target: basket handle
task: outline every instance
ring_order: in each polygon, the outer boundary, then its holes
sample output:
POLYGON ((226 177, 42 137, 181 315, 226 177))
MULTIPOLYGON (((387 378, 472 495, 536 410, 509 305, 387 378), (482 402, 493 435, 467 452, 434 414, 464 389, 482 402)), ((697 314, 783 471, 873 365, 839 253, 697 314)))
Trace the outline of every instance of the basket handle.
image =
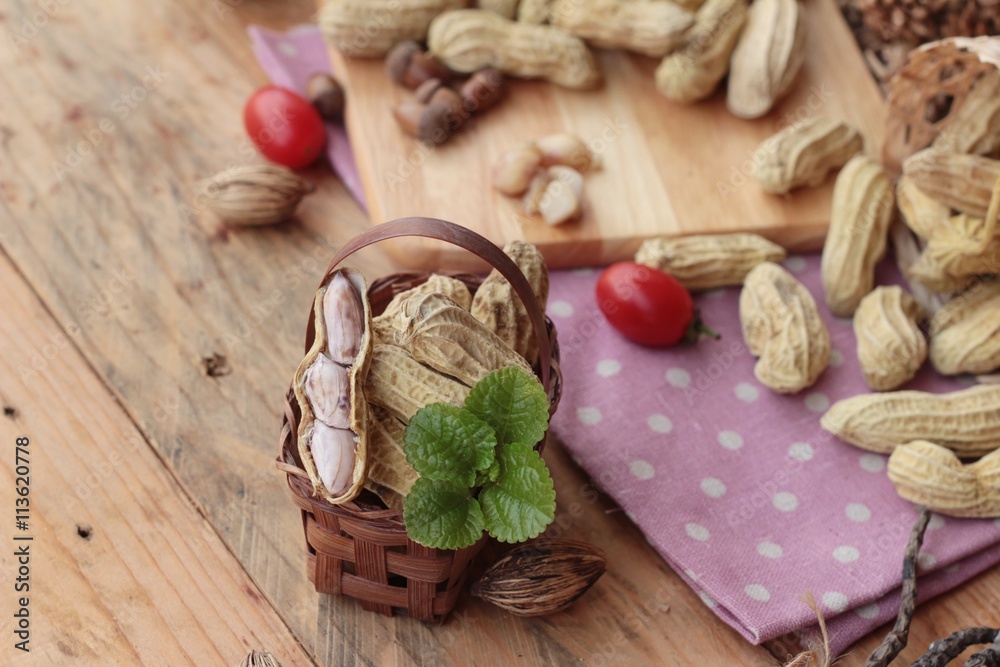
MULTIPOLYGON (((393 220, 376 226, 354 237, 342 246, 331 262, 320 284, 325 284, 338 265, 350 255, 363 248, 383 240, 400 237, 415 236, 437 239, 467 250, 485 261, 497 270, 512 286, 525 307, 536 338, 539 354, 539 362, 542 385, 547 392, 551 389, 553 378, 551 363, 552 350, 547 332, 544 315, 527 280, 515 262, 496 245, 481 235, 463 226, 440 219, 425 217, 408 217, 393 220)), ((307 351, 314 340, 314 322, 311 316, 307 324, 306 347, 307 351)))

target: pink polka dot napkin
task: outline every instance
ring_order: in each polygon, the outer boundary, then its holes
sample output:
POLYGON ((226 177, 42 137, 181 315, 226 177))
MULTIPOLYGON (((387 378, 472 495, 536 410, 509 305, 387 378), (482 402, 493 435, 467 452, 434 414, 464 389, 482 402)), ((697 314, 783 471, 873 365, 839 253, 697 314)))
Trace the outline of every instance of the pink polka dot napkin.
MULTIPOLYGON (((800 598, 811 590, 829 621, 832 650, 838 653, 897 613, 902 553, 917 512, 897 496, 885 475, 886 457, 867 453, 827 435, 819 426, 819 417, 831 402, 867 391, 857 363, 851 321, 833 318, 821 307, 834 344, 831 366, 816 385, 798 396, 778 396, 758 383, 740 333, 736 289, 706 293, 696 299, 705 319, 724 338, 657 352, 628 344, 612 330, 596 307, 593 292, 598 272, 589 269, 552 274, 549 313, 559 329, 565 392, 552 428, 577 461, 643 531, 650 543, 720 617, 754 644, 815 625, 815 615, 800 598)), ((1000 561, 1000 522, 932 518, 921 559, 921 600, 948 590, 1000 561)), ((254 27, 248 29, 258 61, 274 82, 301 91, 310 73, 329 70, 328 56, 318 29, 311 25, 280 34, 254 27)), ((365 201, 344 127, 329 126, 329 160, 362 207, 365 201)), ((822 303, 817 257, 791 257, 785 263, 822 303)), ((961 388, 961 382, 943 380, 927 369, 907 387, 940 392, 961 388)), ((887 269, 879 282, 897 282, 898 276, 887 269)), ((601 545, 615 559, 615 544, 601 545)))
MULTIPOLYGON (((630 344, 612 330, 595 305, 594 290, 599 271, 585 269, 552 275, 549 312, 559 331, 565 392, 551 427, 575 459, 643 531, 650 543, 720 617, 755 644, 816 624, 815 613, 800 599, 811 590, 828 621, 833 651, 839 652, 897 613, 903 551, 917 512, 896 494, 885 473, 886 458, 843 443, 821 429, 818 420, 831 402, 868 391, 859 369, 851 320, 834 318, 820 306, 833 343, 831 365, 816 385, 796 396, 777 395, 760 384, 753 375, 754 360, 743 343, 738 320, 738 288, 708 292, 695 299, 707 324, 723 335, 720 341, 704 339, 695 346, 650 350, 630 344)), ((1000 521, 964 520, 933 516, 921 558, 921 601, 947 590, 1000 561, 1000 521)), ((792 256, 784 263, 822 303, 818 256, 792 256)), ((960 389, 964 382, 941 378, 926 369, 905 388, 942 392, 960 389)), ((879 283, 898 282, 898 274, 886 267, 879 283)), ((614 545, 602 545, 615 560, 614 545)))

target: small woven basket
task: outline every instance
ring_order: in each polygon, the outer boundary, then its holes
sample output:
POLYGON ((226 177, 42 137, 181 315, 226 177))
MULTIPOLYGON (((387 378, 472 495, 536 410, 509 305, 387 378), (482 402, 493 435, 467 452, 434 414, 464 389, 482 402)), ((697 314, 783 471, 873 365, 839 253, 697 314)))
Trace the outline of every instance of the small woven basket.
MULTIPOLYGON (((486 536, 473 546, 457 550, 442 550, 422 546, 407 537, 401 511, 389 509, 373 494, 366 490, 351 502, 334 505, 312 494, 312 484, 302 465, 297 448, 298 425, 301 415, 292 390, 286 396, 277 467, 286 473, 293 502, 301 509, 307 552, 307 572, 318 593, 347 596, 360 600, 364 609, 388 615, 405 610, 409 616, 425 621, 443 622, 454 607, 466 581, 474 559, 486 542, 486 536)), ((406 218, 379 225, 347 242, 333 260, 320 284, 324 284, 341 261, 363 247, 388 238, 418 236, 438 239, 467 249, 497 269, 508 280, 525 305, 538 340, 539 358, 536 371, 550 399, 550 415, 556 410, 561 390, 556 332, 552 323, 542 312, 525 277, 509 257, 487 239, 459 225, 431 218, 406 218)), ((371 283, 368 295, 374 315, 381 313, 394 295, 424 282, 431 273, 397 273, 371 283)), ((473 294, 484 278, 467 274, 450 274, 466 283, 473 294)), ((304 349, 309 350, 314 340, 313 318, 310 312, 304 349)), ((545 439, 536 446, 540 452, 545 439)))

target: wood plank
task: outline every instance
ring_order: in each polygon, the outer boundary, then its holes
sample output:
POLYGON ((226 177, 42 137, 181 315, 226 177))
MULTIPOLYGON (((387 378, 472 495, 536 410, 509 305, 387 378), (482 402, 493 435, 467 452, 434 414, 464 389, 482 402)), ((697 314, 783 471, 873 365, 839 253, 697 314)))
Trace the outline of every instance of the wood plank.
MULTIPOLYGON (((763 118, 751 121, 736 118, 726 110, 724 90, 699 105, 673 104, 654 89, 654 72, 659 60, 612 51, 598 52, 606 84, 598 91, 571 91, 541 82, 509 81, 508 99, 468 125, 444 145, 430 149, 402 133, 389 112, 391 105, 413 97, 411 92, 394 85, 384 73, 382 59, 351 59, 334 52, 334 59, 351 93, 347 119, 373 222, 417 214, 446 218, 477 230, 500 244, 517 237, 538 245, 552 267, 599 265, 632 257, 642 239, 658 236, 712 232, 753 231, 796 250, 816 250, 822 245, 829 216, 833 179, 818 189, 801 189, 786 197, 767 195, 749 177, 753 154, 763 138, 799 119, 821 115, 847 120, 864 134, 869 150, 882 144, 882 100, 834 0, 801 3, 808 30, 805 64, 790 95, 763 118), (585 211, 581 220, 553 228, 521 212, 520 202, 500 195, 490 185, 491 166, 504 151, 521 142, 562 131, 574 132, 600 154, 605 169, 585 175, 585 211)), ((391 246, 396 260, 408 266, 470 266, 470 259, 461 253, 428 243, 391 246)))
MULTIPOLYGON (((308 655, 204 517, 192 503, 161 460, 75 348, 53 342, 53 354, 38 357, 38 342, 68 340, 6 258, 0 255, 0 282, 5 286, 4 317, 0 319, 0 377, 5 378, 0 394, 5 413, 0 419, 0 438, 9 460, 0 473, 4 504, 10 513, 9 532, 31 540, 14 541, 0 553, 0 568, 11 606, 20 595, 27 596, 31 633, 25 654, 11 647, 12 622, 7 619, 3 654, 14 658, 6 664, 167 664, 176 665, 237 664, 251 649, 268 650, 286 665, 313 664, 308 655), (26 531, 14 531, 15 441, 27 436, 29 511, 26 531), (28 590, 13 594, 18 567, 17 548, 27 548, 30 567, 28 590)), ((174 405, 163 405, 159 418, 173 420, 174 405)))
MULTIPOLYGON (((577 608, 565 616, 530 621, 513 619, 471 599, 463 602, 454 621, 441 628, 366 613, 352 601, 317 596, 307 582, 300 523, 279 475, 272 470, 282 396, 299 357, 311 293, 336 245, 370 224, 339 184, 320 167, 308 172, 320 190, 304 202, 298 222, 274 228, 223 233, 191 196, 193 182, 231 163, 247 161, 238 120, 242 101, 264 77, 246 64, 252 60, 243 27, 250 20, 278 28, 311 18, 311 2, 236 4, 110 0, 95 6, 66 5, 19 51, 0 53, 0 82, 18 95, 0 96, 0 206, 0 242, 62 329, 31 338, 30 353, 41 359, 81 352, 143 434, 167 461, 228 546, 319 663, 480 665, 501 658, 524 664, 603 663, 668 664, 773 664, 762 649, 750 647, 711 614, 664 564, 633 526, 590 486, 557 445, 545 452, 558 483, 561 514, 571 525, 564 535, 605 547, 612 561, 610 572, 577 608), (151 66, 166 75, 129 109, 114 104, 140 87, 151 66), (96 135, 102 137, 60 181, 53 167, 96 135), (224 355, 228 374, 208 377, 203 358, 224 355), (106 117, 114 131, 99 130, 106 117)), ((384 275, 392 266, 380 252, 367 252, 356 264, 371 276, 384 275)), ((4 13, 14 26, 38 8, 27 0, 13 0, 4 13)), ((154 534, 160 526, 140 523, 135 530, 154 534)))

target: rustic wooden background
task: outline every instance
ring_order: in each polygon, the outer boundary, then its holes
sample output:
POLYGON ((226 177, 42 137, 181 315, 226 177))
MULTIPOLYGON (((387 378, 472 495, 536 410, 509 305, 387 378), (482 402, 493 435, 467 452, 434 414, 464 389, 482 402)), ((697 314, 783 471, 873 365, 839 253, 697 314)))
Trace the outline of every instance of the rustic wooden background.
MULTIPOLYGON (((0 472, 2 507, 13 507, 13 440, 25 434, 32 440, 32 654, 13 651, 11 616, 4 614, 0 664, 236 665, 251 648, 271 650, 284 665, 668 664, 778 665, 766 648, 750 646, 717 619, 669 569, 612 503, 593 492, 558 444, 545 452, 557 480, 564 535, 604 546, 610 555, 610 570, 583 602, 564 615, 534 620, 516 620, 474 600, 461 603, 453 621, 442 628, 363 612, 354 602, 315 595, 306 579, 300 521, 273 466, 282 396, 298 359, 312 290, 337 245, 369 224, 338 181, 322 166, 306 174, 320 189, 303 204, 299 221, 269 229, 224 231, 193 195, 192 183, 227 166, 257 159, 247 147, 239 119, 242 102, 265 78, 254 64, 244 29, 250 22, 281 29, 311 19, 310 0, 279 3, 262 0, 106 0, 102 2, 7 0, 0 9, 0 51, 0 284, 4 285, 0 319, 0 441, 10 453, 0 472)), ((931 641, 959 627, 994 620, 1000 603, 1000 570, 996 569, 960 589, 920 608, 905 658, 913 659, 931 641)), ((1 609, 13 607, 13 549, 0 549, 1 609)), ((373 276, 394 270, 388 259, 372 249, 358 263, 373 276)), ((842 664, 859 664, 878 638, 864 640, 842 664)))

